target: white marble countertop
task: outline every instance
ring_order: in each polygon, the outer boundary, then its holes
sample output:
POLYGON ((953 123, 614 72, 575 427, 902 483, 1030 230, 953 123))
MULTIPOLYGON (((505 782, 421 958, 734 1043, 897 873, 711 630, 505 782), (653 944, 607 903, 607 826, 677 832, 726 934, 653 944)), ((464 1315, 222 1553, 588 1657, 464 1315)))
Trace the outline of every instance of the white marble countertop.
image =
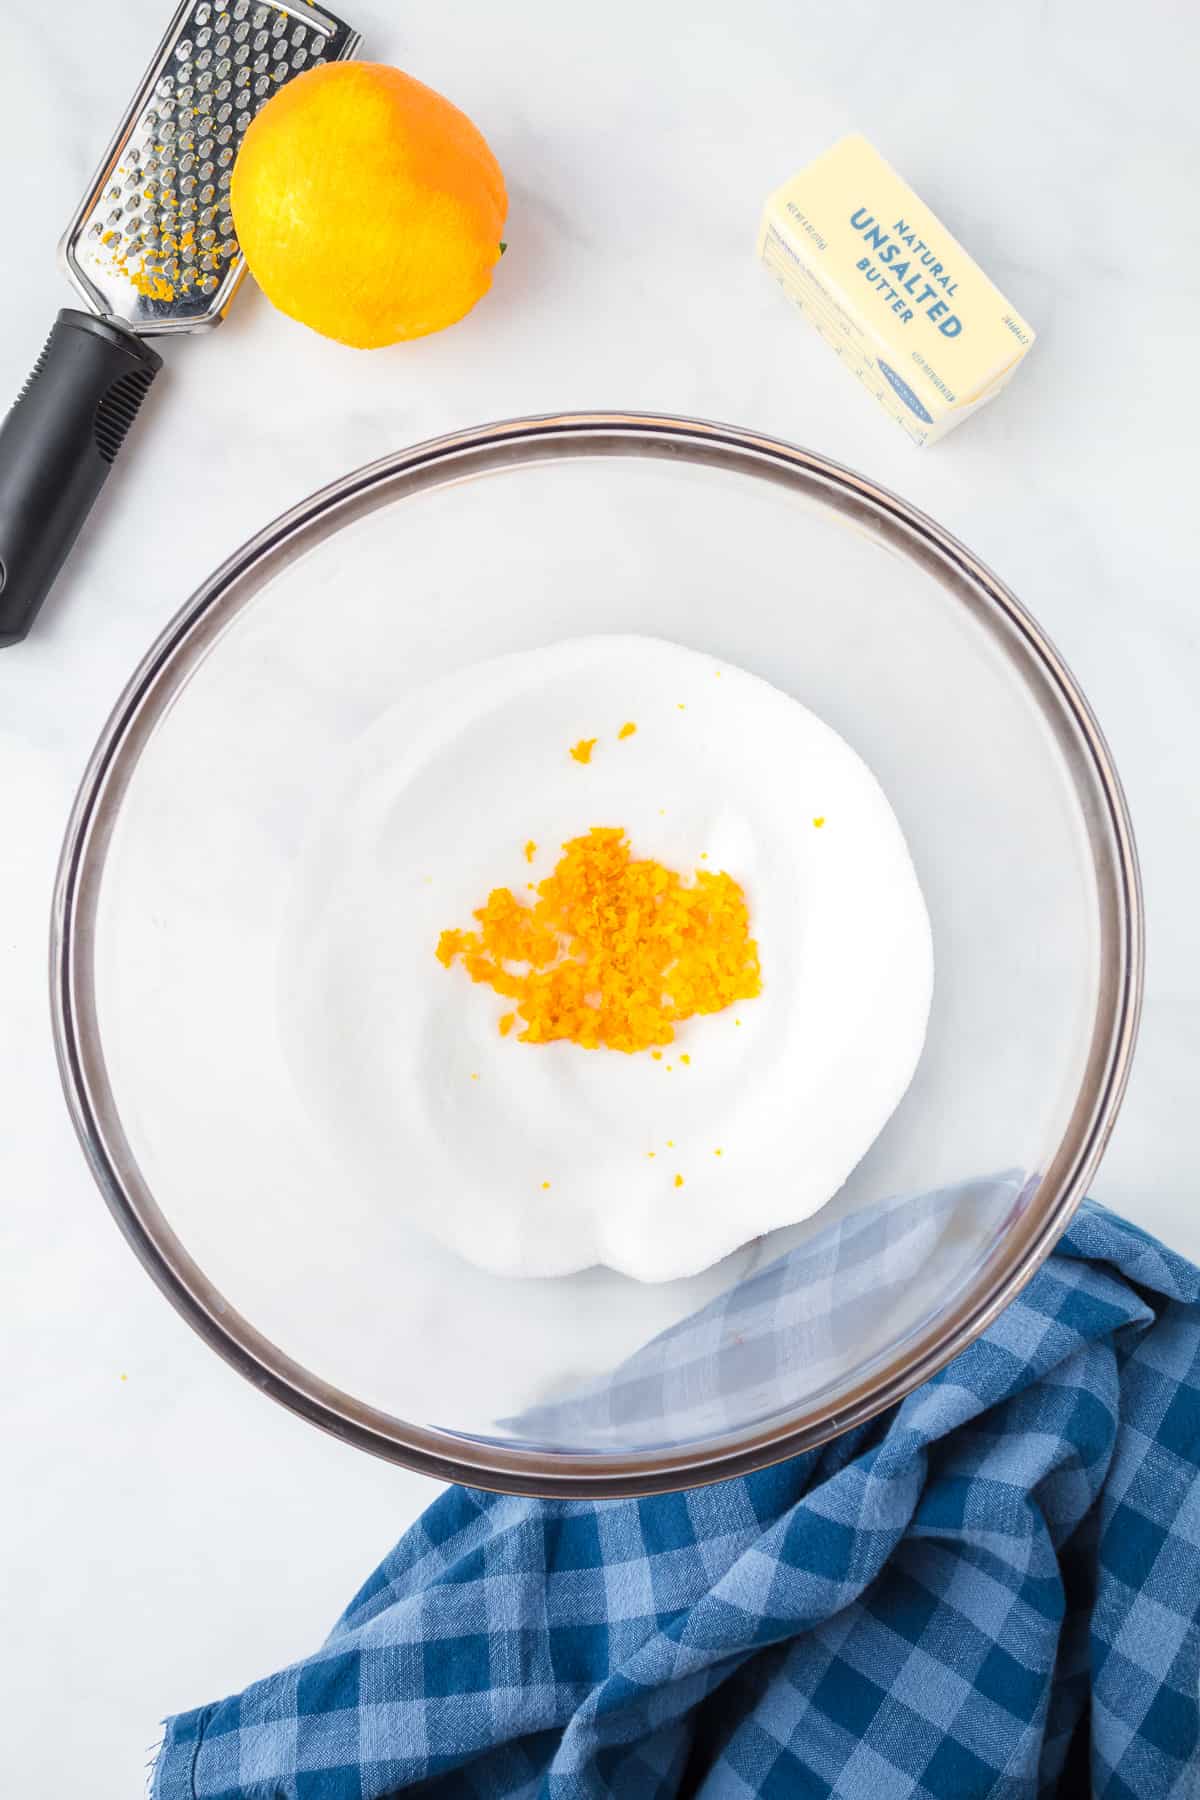
MULTIPOLYGON (((59 1094, 46 1011, 45 942, 53 867, 70 800, 91 744, 134 661, 209 567, 272 515, 346 469, 434 432, 508 415, 587 406, 673 410, 764 428, 855 466, 931 513, 997 569, 1056 639, 1097 710, 1128 788, 1144 865, 1150 947, 1145 1025, 1130 1092, 1095 1191, 1182 1250, 1200 1258, 1192 1120, 1200 1087, 1200 968, 1194 926, 1200 859, 1200 655, 1194 482, 1199 254, 1191 231, 1196 143, 1189 59, 1160 52, 1192 24, 1180 0, 1146 0, 1133 33, 1117 1, 905 11, 875 0, 811 8, 770 0, 608 5, 587 14, 547 3, 411 8, 354 0, 368 55, 398 63, 450 95, 484 127, 510 179, 509 250, 492 295, 456 330, 392 351, 359 356, 279 318, 249 286, 216 337, 178 341, 97 512, 27 645, 0 654, 0 1151, 4 1481, 0 1485, 7 1788, 23 1795, 78 1792, 109 1800, 133 1796, 160 1715, 225 1693, 313 1646, 370 1568, 434 1491, 424 1481, 345 1449, 264 1400, 206 1349, 155 1291, 117 1234, 78 1153, 59 1094), (752 256, 760 203, 774 185, 851 126, 871 135, 1041 332, 1034 355, 1002 398, 940 447, 916 452, 788 308, 752 256)), ((0 149, 9 172, 0 396, 17 391, 67 290, 55 270, 55 241, 166 19, 166 0, 129 0, 121 12, 69 0, 3 21, 0 149)))

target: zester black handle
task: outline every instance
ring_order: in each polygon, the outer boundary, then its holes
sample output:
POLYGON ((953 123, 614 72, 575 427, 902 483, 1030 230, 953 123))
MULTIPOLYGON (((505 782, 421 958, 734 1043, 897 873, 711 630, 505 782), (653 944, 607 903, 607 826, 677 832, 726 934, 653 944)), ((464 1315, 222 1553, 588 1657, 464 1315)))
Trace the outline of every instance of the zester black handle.
POLYGON ((163 359, 137 336, 110 321, 78 310, 62 309, 25 386, 0 428, 0 647, 18 642, 25 636, 93 504, 150 385, 163 359))

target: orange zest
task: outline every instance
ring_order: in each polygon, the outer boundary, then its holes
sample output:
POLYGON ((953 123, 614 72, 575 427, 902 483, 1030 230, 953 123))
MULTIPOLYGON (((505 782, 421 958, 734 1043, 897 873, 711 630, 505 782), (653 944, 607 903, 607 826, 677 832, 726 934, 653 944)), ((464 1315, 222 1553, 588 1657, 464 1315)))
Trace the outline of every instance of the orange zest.
POLYGON ((580 739, 577 744, 570 749, 570 756, 580 764, 589 764, 597 739, 593 737, 580 739))
MULTIPOLYGON (((567 1040, 588 1049, 604 1047, 630 1053, 673 1042, 677 1023, 759 995, 761 987, 759 956, 742 887, 727 873, 698 870, 690 881, 655 860, 634 858, 623 828, 597 827, 567 843, 553 873, 537 885, 535 903, 518 899, 508 887, 496 888, 475 915, 478 930, 443 930, 435 952, 445 968, 460 960, 469 976, 514 1004, 523 1044, 567 1040)), ((513 1031, 510 1011, 499 1020, 502 1036, 513 1031)))

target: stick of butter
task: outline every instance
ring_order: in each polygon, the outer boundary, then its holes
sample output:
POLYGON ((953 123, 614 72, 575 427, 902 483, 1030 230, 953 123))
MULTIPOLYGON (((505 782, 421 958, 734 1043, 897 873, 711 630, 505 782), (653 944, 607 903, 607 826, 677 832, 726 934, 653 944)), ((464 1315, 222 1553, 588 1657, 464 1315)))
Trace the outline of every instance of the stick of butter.
POLYGON ((767 201, 759 239, 759 256, 790 298, 916 444, 933 443, 1003 389, 1036 336, 945 227, 860 134, 844 138, 778 190, 767 201))

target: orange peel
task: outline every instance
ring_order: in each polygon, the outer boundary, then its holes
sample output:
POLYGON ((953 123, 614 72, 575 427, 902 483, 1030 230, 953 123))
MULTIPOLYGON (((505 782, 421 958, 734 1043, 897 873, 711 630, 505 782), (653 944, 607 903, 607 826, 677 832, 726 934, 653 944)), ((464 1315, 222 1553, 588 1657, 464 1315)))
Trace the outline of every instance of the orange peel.
MULTIPOLYGON (((479 929, 442 931, 435 953, 447 969, 460 961, 473 982, 487 985, 511 1004, 522 1026, 518 1040, 531 1045, 567 1040, 587 1049, 606 1048, 631 1053, 672 1043, 676 1025, 699 1014, 713 1014, 761 992, 760 961, 743 889, 729 873, 698 870, 690 881, 655 860, 634 857, 623 827, 593 827, 587 834, 568 841, 553 872, 537 885, 534 904, 517 898, 508 887, 496 888, 474 915, 479 929)), ((508 1011, 498 1026, 504 1036, 514 1028, 508 1011)))

